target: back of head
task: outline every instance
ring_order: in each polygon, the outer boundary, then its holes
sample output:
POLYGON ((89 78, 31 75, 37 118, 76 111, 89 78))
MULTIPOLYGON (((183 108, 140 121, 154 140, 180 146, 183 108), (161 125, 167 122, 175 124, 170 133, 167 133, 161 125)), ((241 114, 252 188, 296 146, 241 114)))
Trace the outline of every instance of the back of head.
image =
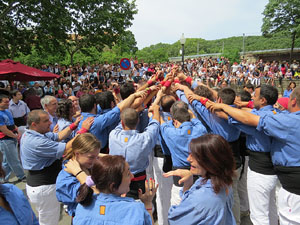
POLYGON ((179 101, 177 101, 172 105, 171 110, 171 115, 173 119, 177 120, 181 123, 188 121, 190 121, 190 115, 188 111, 188 106, 185 102, 179 101))
POLYGON ((245 85, 244 88, 244 90, 245 88, 247 92, 248 91, 251 95, 250 91, 253 92, 254 90, 254 85, 253 85, 250 83, 249 83, 245 85))
POLYGON ((194 139, 190 143, 190 153, 200 166, 204 168, 207 172, 203 180, 204 183, 209 179, 211 179, 215 193, 219 193, 220 190, 232 184, 232 178, 234 175, 235 163, 230 145, 228 143, 224 138, 218 135, 212 134, 207 134, 194 139))
POLYGON ((56 100, 56 98, 52 96, 48 95, 44 96, 41 100, 41 104, 43 108, 44 109, 45 109, 45 105, 48 105, 52 100, 56 100))
POLYGON ((243 90, 241 91, 236 95, 239 96, 240 96, 242 102, 243 101, 250 101, 251 99, 251 94, 247 91, 243 90))
POLYGON ((79 100, 79 104, 82 112, 91 112, 93 110, 94 106, 96 103, 95 97, 93 95, 87 94, 85 94, 81 96, 79 100))
POLYGON ((69 121, 72 108, 72 100, 68 99, 62 99, 58 102, 58 106, 56 111, 56 115, 58 118, 62 118, 68 121, 69 121))
POLYGON ((72 148, 69 148, 64 157, 64 159, 70 159, 74 157, 75 156, 75 152, 79 152, 81 154, 92 152, 96 149, 99 149, 100 151, 101 145, 99 141, 93 134, 89 133, 83 133, 83 134, 76 136, 76 137, 72 143, 72 148))
MULTIPOLYGON (((125 160, 123 156, 111 155, 107 155, 99 158, 94 164, 91 170, 91 177, 97 188, 100 192, 112 193, 118 189, 121 184, 123 176, 123 173, 125 169, 125 160)), ((76 200, 76 201, 85 206, 90 204, 92 202, 93 190, 85 184, 80 186, 76 200)))
POLYGON ((296 87, 293 91, 290 97, 291 99, 295 99, 296 97, 296 103, 299 108, 300 106, 300 87, 296 87))
POLYGON ((28 115, 27 120, 27 124, 30 128, 33 122, 35 123, 39 123, 40 121, 40 116, 43 114, 48 115, 48 113, 43 110, 35 110, 31 111, 28 115))
POLYGON ((110 109, 111 107, 111 102, 115 102, 113 95, 110 91, 104 91, 106 92, 96 93, 95 95, 96 103, 99 104, 102 110, 106 109, 110 109))
POLYGON ((196 87, 194 91, 194 92, 196 95, 204 97, 210 99, 208 100, 214 101, 213 94, 209 88, 203 85, 200 85, 196 87))
POLYGON ((166 95, 161 98, 161 103, 162 111, 165 112, 170 112, 171 106, 173 105, 176 100, 175 99, 172 95, 166 95))
POLYGON ((266 85, 264 84, 260 86, 260 98, 265 98, 267 102, 268 105, 274 105, 276 102, 278 98, 278 92, 277 88, 270 85, 266 85))
POLYGON ((220 90, 219 89, 218 95, 224 104, 231 105, 233 104, 236 96, 235 91, 231 88, 224 88, 220 90))
POLYGON ((125 99, 131 95, 131 94, 135 93, 135 89, 133 84, 131 83, 125 83, 125 84, 121 86, 120 91, 121 98, 124 100, 125 99))
POLYGON ((126 108, 126 109, 122 111, 121 115, 121 119, 125 125, 127 127, 132 130, 136 129, 137 123, 138 125, 139 116, 135 109, 130 108, 126 108))

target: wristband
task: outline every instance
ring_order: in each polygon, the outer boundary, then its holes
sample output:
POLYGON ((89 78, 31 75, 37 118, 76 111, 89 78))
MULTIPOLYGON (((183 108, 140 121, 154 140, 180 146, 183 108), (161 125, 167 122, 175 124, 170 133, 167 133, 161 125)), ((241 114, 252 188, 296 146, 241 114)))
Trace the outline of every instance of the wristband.
POLYGON ((193 79, 190 77, 188 77, 184 80, 188 83, 191 84, 193 79))
POLYGON ((168 87, 171 85, 171 81, 166 81, 163 86, 168 87))
POLYGON ((152 208, 146 208, 147 211, 152 211, 152 208))
POLYGON ((81 173, 84 171, 82 170, 78 172, 75 176, 76 177, 81 173))
POLYGON ((165 81, 162 81, 160 83, 163 87, 165 83, 165 81))
POLYGON ((147 83, 150 87, 153 83, 153 81, 152 80, 148 80, 147 83))
POLYGON ((78 126, 74 123, 72 123, 69 127, 73 132, 76 128, 77 129, 78 126))
POLYGON ((176 84, 177 83, 181 83, 179 82, 181 81, 177 80, 172 81, 176 84))
POLYGON ((76 132, 79 134, 87 133, 89 131, 87 129, 82 127, 79 131, 76 132))
POLYGON ((201 98, 200 100, 201 104, 205 106, 205 105, 208 100, 207 98, 201 98))
POLYGON ((253 109, 254 107, 253 106, 253 102, 250 100, 246 106, 248 108, 249 108, 253 109))

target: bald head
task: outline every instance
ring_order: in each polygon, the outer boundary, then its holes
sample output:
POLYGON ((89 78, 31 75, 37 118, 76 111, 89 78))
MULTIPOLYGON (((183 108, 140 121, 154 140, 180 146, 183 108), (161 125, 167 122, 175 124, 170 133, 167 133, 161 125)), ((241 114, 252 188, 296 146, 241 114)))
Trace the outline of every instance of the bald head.
POLYGON ((131 108, 126 108, 128 109, 123 110, 121 114, 121 119, 126 127, 127 127, 132 130, 136 129, 137 123, 138 125, 138 121, 139 119, 138 114, 135 110, 131 108))

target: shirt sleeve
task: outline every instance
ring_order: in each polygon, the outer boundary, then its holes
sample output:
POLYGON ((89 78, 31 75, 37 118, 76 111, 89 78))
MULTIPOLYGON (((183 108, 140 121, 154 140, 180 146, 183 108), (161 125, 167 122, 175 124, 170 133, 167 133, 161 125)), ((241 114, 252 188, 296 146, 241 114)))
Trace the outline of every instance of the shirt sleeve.
POLYGON ((56 196, 58 200, 59 201, 65 203, 74 203, 76 202, 77 192, 80 186, 80 182, 73 176, 65 171, 62 170, 59 174, 56 181, 56 196))
POLYGON ((248 135, 254 135, 257 131, 255 127, 246 125, 241 123, 233 118, 229 116, 228 120, 228 124, 230 124, 237 128, 243 132, 248 135))
POLYGON ((281 140, 286 140, 289 135, 291 131, 290 127, 292 127, 292 125, 290 120, 285 114, 267 115, 267 114, 260 117, 259 123, 256 129, 260 131, 263 131, 266 135, 274 137, 281 140))
POLYGON ((155 145, 156 144, 159 132, 159 122, 157 121, 158 120, 152 119, 149 123, 144 132, 144 134, 148 135, 149 137, 150 143, 151 141, 150 145, 151 150, 155 145))
POLYGON ((213 120, 210 118, 211 114, 208 109, 199 102, 200 101, 194 100, 192 103, 192 105, 195 111, 200 115, 201 115, 201 117, 210 128, 211 130, 212 125, 211 123, 215 120, 213 120))
POLYGON ((64 153, 66 145, 66 143, 58 142, 50 140, 47 138, 45 138, 42 143, 35 147, 35 150, 36 154, 42 157, 49 158, 53 158, 60 159, 64 153))
POLYGON ((98 129, 102 130, 111 125, 115 123, 120 117, 120 110, 117 106, 110 110, 110 111, 99 116, 95 118, 94 123, 92 126, 94 126, 98 129))

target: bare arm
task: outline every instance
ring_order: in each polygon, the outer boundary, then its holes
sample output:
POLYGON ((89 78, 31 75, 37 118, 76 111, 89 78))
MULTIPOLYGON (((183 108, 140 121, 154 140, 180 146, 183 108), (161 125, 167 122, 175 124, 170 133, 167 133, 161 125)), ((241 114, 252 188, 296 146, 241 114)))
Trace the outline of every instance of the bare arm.
POLYGON ((13 138, 18 139, 18 135, 13 133, 12 131, 8 129, 6 125, 2 125, 4 126, 0 126, 0 131, 7 136, 13 138))
POLYGON ((140 92, 136 92, 132 94, 127 98, 120 103, 118 104, 118 108, 119 108, 121 112, 125 109, 130 107, 136 98, 141 97, 142 97, 142 98, 146 96, 147 92, 145 91, 138 91, 140 92))
POLYGON ((220 104, 220 103, 218 104, 213 104, 212 107, 208 107, 213 110, 211 111, 220 110, 220 109, 222 110, 230 116, 234 118, 235 120, 239 121, 244 124, 251 126, 257 126, 259 122, 260 116, 258 116, 244 110, 241 110, 230 106, 225 104, 220 104))

